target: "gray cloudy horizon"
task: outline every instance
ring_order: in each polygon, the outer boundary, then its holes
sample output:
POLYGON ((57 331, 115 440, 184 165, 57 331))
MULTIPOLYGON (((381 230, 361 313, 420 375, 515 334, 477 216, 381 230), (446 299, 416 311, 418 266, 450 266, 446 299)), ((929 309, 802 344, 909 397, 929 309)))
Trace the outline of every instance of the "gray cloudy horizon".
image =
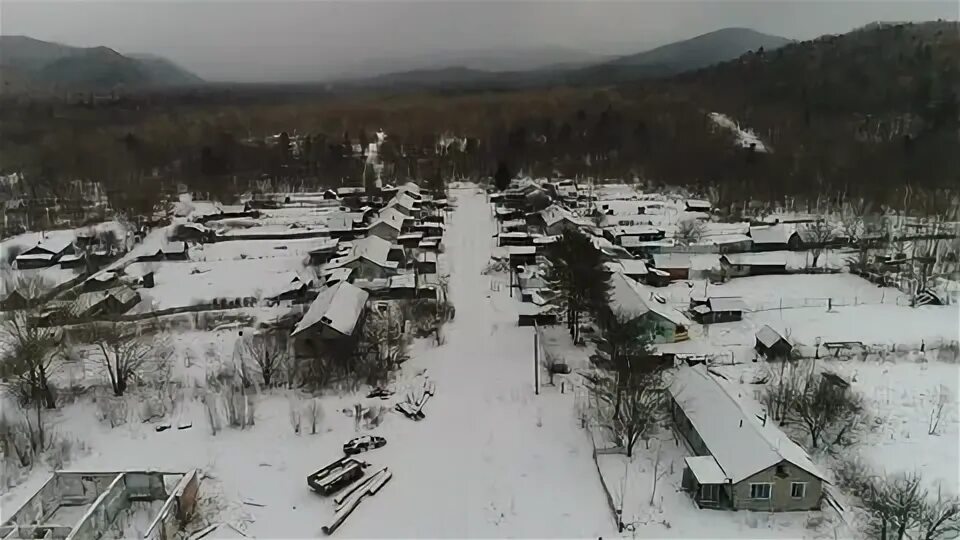
POLYGON ((124 53, 148 53, 163 56, 210 81, 319 80, 332 77, 425 67, 435 67, 454 58, 490 55, 507 51, 527 51, 532 63, 542 57, 552 62, 569 56, 574 62, 595 55, 629 54, 726 27, 744 27, 793 39, 810 39, 824 34, 845 32, 873 21, 958 19, 958 3, 953 1, 738 1, 733 0, 654 2, 562 1, 341 1, 337 2, 269 0, 239 2, 227 0, 181 1, 4 1, 0 6, 0 34, 20 35, 77 46, 106 46, 124 53))

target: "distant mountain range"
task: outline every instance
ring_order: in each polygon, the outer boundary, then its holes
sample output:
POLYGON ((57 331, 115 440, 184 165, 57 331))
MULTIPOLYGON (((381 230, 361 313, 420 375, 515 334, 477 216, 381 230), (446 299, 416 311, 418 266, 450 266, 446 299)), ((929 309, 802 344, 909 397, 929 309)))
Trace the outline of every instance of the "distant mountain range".
POLYGON ((0 91, 5 93, 61 91, 106 91, 119 88, 128 89, 191 85, 203 82, 200 78, 166 59, 150 55, 124 55, 107 47, 80 48, 38 40, 24 36, 0 36, 0 91))
MULTIPOLYGON (((452 89, 513 88, 538 86, 611 84, 646 78, 668 76, 731 60, 758 49, 773 50, 792 42, 785 38, 765 34, 746 28, 725 28, 689 39, 665 45, 640 53, 617 57, 608 57, 560 47, 544 47, 513 51, 441 51, 413 59, 371 59, 363 61, 340 77, 334 86, 400 89, 452 89)), ((0 90, 4 93, 128 90, 201 84, 202 79, 164 58, 146 54, 122 54, 107 47, 80 48, 38 40, 24 36, 0 36, 0 90)))
POLYGON ((580 59, 567 63, 560 63, 533 69, 509 71, 484 70, 464 64, 460 64, 437 68, 401 71, 347 81, 348 85, 428 88, 492 86, 497 87, 517 87, 558 84, 609 84, 654 77, 662 77, 693 70, 738 58, 747 52, 761 49, 770 51, 791 43, 787 38, 765 34, 746 28, 725 28, 685 40, 672 43, 643 52, 594 62, 586 62, 580 59))

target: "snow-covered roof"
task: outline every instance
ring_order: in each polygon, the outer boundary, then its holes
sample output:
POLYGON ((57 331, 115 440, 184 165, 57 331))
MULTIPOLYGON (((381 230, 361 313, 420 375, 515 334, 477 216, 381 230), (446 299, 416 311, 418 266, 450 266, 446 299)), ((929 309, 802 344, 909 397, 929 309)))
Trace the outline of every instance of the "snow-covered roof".
MULTIPOLYGON (((759 472, 786 461, 821 479, 825 476, 804 451, 776 427, 776 422, 770 419, 763 423, 755 415, 745 412, 740 403, 709 373, 704 365, 682 365, 677 371, 670 387, 670 392, 692 425, 724 475, 724 481, 728 478, 734 483, 740 482, 759 472)), ((694 465, 702 468, 705 476, 715 480, 718 472, 702 461, 694 465)))
POLYGON ((533 244, 549 244, 557 242, 561 237, 558 235, 551 235, 549 236, 538 236, 533 238, 533 244))
POLYGON ((418 239, 421 239, 424 235, 423 231, 412 231, 412 232, 399 235, 397 239, 398 241, 418 239))
POLYGON ((354 241, 351 255, 356 256, 362 256, 382 266, 386 265, 389 253, 392 243, 389 241, 371 234, 370 236, 354 241))
POLYGON ((734 233, 729 234, 722 234, 706 236, 696 243, 699 245, 722 245, 746 242, 751 242, 754 240, 749 236, 744 234, 734 233))
POLYGON ((332 238, 324 238, 316 245, 309 250, 309 253, 324 253, 337 248, 339 243, 338 239, 332 238))
POLYGON ((526 232, 516 231, 512 231, 510 232, 502 232, 497 235, 501 238, 518 238, 516 239, 524 238, 528 238, 532 235, 526 232))
POLYGON ((507 246, 507 250, 509 255, 534 255, 536 252, 536 247, 532 246, 507 246))
POLYGON ((552 205, 539 212, 546 226, 551 226, 565 219, 573 219, 573 214, 568 210, 557 205, 552 205))
POLYGON ((326 276, 326 283, 334 283, 342 281, 347 281, 355 269, 348 267, 339 267, 322 271, 320 274, 326 276))
POLYGON ((689 269, 692 265, 690 256, 686 254, 669 253, 667 254, 653 254, 654 266, 660 269, 668 268, 681 269, 685 268, 689 269))
POLYGON ((743 266, 786 266, 787 262, 785 255, 772 252, 768 253, 748 253, 726 254, 720 257, 726 259, 729 264, 743 266))
POLYGON ((775 330, 768 325, 764 325, 756 334, 756 338, 766 347, 770 347, 782 339, 786 340, 775 330))
POLYGON ((621 273, 613 273, 610 278, 610 305, 614 312, 622 313, 628 316, 638 317, 650 311, 648 305, 644 300, 641 293, 636 286, 635 282, 621 273))
POLYGON ((679 326, 689 327, 692 323, 676 310, 647 300, 651 292, 642 285, 621 273, 613 273, 610 278, 610 305, 614 312, 635 318, 651 312, 679 326))
POLYGON ((772 226, 758 226, 750 227, 749 234, 755 244, 786 244, 790 235, 790 231, 782 225, 774 225, 772 226))
POLYGON ((22 261, 39 260, 48 261, 53 260, 54 254, 48 253, 36 253, 32 254, 21 254, 16 257, 15 261, 22 261))
POLYGON ((662 229, 649 225, 631 225, 629 226, 615 226, 607 228, 615 237, 626 236, 651 235, 663 233, 662 229))
POLYGON ((686 207, 694 209, 704 209, 709 210, 712 206, 710 202, 705 200, 695 199, 687 199, 685 202, 686 207))
POLYGON ((722 484, 726 482, 726 475, 719 465, 714 457, 709 456, 692 456, 684 459, 687 467, 701 485, 710 484, 722 484))
POLYGON ((416 289, 416 275, 412 273, 402 274, 389 277, 389 288, 407 288, 416 289))
POLYGON ((334 286, 323 289, 318 295, 308 310, 297 324, 292 334, 294 336, 318 324, 323 324, 346 336, 352 335, 369 295, 367 292, 349 283, 341 282, 334 286))
POLYGON ((636 200, 601 200, 593 203, 593 209, 595 212, 617 216, 630 215, 640 215, 640 209, 650 205, 648 203, 636 200))
POLYGON ((643 260, 639 259, 618 259, 617 261, 623 270, 623 273, 627 275, 641 275, 647 273, 647 267, 643 260))
POLYGON ((708 299, 709 306, 712 311, 746 311, 746 306, 741 297, 712 297, 708 299))
POLYGON ((379 223, 384 223, 399 232, 402 228, 403 222, 407 219, 406 215, 392 207, 389 207, 382 210, 376 220, 371 224, 371 228, 379 223))
POLYGON ((33 256, 30 252, 35 250, 51 254, 59 254, 68 248, 73 242, 73 237, 69 236, 55 235, 47 238, 39 242, 34 246, 25 250, 21 257, 28 255, 33 256))

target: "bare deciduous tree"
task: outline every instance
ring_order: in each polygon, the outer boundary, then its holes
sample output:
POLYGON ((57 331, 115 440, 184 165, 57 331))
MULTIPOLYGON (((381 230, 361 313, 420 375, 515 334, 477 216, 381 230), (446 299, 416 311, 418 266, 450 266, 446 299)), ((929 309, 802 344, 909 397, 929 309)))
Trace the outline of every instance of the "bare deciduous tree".
POLYGON ((804 242, 813 257, 812 267, 816 268, 820 256, 825 252, 828 243, 833 237, 833 226, 825 219, 821 218, 807 225, 803 230, 802 234, 804 242))
POLYGON ((625 449, 627 456, 632 457, 636 442, 645 436, 652 427, 663 417, 663 388, 662 371, 653 371, 642 375, 632 377, 628 386, 622 388, 614 374, 602 372, 586 375, 587 387, 597 400, 602 403, 603 410, 599 411, 601 425, 607 430, 616 444, 625 449), (619 412, 615 409, 619 404, 619 412))
POLYGON ((290 356, 288 338, 279 331, 272 331, 244 336, 237 342, 237 353, 241 362, 245 367, 245 372, 251 372, 259 374, 262 379, 264 386, 268 387, 272 385, 277 375, 283 375, 289 367, 290 356))
POLYGON ((706 226, 704 222, 696 219, 687 219, 679 223, 676 234, 676 238, 679 243, 683 245, 688 245, 696 243, 702 239, 706 232, 706 226))
POLYGON ((156 371, 165 363, 170 353, 168 341, 162 336, 140 336, 133 327, 125 327, 119 323, 98 323, 91 326, 87 338, 93 347, 93 357, 98 360, 107 373, 113 391, 116 396, 122 396, 131 382, 139 380, 145 373, 156 371))
POLYGON ((32 402, 38 404, 43 403, 48 408, 55 408, 56 402, 50 378, 62 366, 63 348, 62 335, 59 328, 39 325, 32 309, 13 312, 0 325, 0 340, 3 346, 3 352, 0 358, 0 374, 3 378, 13 381, 13 388, 22 403, 32 402))
POLYGON ((802 376, 791 404, 787 412, 789 418, 802 426, 809 436, 812 448, 817 448, 822 441, 825 433, 837 429, 833 444, 845 445, 844 436, 849 434, 860 420, 862 409, 862 400, 858 394, 843 388, 838 387, 815 375, 811 370, 802 376))

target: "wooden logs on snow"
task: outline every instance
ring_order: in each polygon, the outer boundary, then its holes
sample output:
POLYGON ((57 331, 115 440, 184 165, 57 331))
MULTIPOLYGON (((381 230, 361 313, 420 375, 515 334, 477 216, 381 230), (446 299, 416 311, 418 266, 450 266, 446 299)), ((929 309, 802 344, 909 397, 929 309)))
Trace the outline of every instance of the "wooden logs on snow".
POLYGON ((382 487, 386 483, 392 478, 392 473, 385 466, 362 482, 360 482, 341 498, 336 508, 333 521, 328 525, 322 527, 322 531, 328 535, 333 533, 353 511, 366 496, 376 494, 382 487))

